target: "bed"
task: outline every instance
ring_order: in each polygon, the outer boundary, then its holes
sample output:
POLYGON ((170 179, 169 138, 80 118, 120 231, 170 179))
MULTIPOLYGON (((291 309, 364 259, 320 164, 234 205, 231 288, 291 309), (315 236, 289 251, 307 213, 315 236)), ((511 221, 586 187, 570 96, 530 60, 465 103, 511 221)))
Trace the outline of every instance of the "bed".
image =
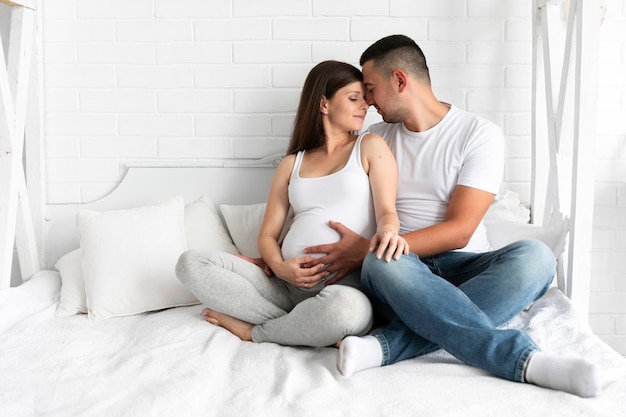
MULTIPOLYGON (((458 416, 621 416, 626 411, 626 360, 597 337, 556 283, 544 296, 505 326, 526 330, 543 350, 564 354, 580 354, 598 363, 605 375, 605 388, 597 398, 587 399, 530 385, 510 382, 465 365, 443 351, 382 368, 367 370, 347 379, 336 370, 336 348, 305 348, 243 342, 227 331, 201 320, 202 306, 176 285, 172 267, 156 271, 153 264, 170 263, 182 246, 219 248, 254 255, 256 231, 278 155, 255 161, 161 162, 155 165, 131 164, 122 182, 111 194, 91 204, 46 205, 48 263, 57 267, 42 271, 20 286, 0 292, 0 415, 7 416, 265 416, 458 416), (124 256, 132 249, 145 258, 124 256), (145 279, 153 283, 148 291, 145 279), (167 234, 167 242, 157 240, 167 234)), ((566 227, 539 228, 526 224, 528 210, 516 200, 515 193, 505 193, 496 200, 486 219, 490 240, 497 246, 525 235, 546 240, 557 256, 562 250, 566 227)))

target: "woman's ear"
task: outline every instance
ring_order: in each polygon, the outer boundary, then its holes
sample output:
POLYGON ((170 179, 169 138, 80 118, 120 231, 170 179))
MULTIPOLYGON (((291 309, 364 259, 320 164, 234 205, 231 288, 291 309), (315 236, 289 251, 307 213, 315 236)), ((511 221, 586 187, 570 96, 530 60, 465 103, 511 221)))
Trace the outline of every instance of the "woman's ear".
POLYGON ((322 96, 322 98, 320 102, 320 112, 323 114, 328 114, 328 101, 325 96, 322 96))

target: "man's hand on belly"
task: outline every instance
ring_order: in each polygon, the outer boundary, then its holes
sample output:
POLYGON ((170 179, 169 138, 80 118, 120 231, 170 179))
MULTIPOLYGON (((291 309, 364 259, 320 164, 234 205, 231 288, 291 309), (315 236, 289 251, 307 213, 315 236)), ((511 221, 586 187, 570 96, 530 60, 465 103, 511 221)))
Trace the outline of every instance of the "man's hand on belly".
POLYGON ((345 226, 339 222, 329 221, 328 226, 335 230, 341 235, 341 239, 337 243, 317 245, 305 248, 304 252, 308 254, 317 254, 321 253, 326 254, 305 265, 309 267, 320 264, 325 264, 327 272, 336 274, 333 278, 327 281, 327 285, 336 283, 348 274, 360 267, 369 250, 369 240, 364 238, 345 226))

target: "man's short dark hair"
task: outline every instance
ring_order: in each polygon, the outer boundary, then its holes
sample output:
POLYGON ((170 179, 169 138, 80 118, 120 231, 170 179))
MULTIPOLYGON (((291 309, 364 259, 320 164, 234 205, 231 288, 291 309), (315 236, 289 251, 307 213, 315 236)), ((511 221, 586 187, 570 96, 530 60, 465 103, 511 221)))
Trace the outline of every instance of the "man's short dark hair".
POLYGON ((400 68, 412 74, 417 78, 425 81, 430 85, 430 80, 429 71, 424 54, 421 49, 414 40, 405 35, 395 34, 383 38, 377 41, 365 50, 360 58, 360 66, 369 61, 374 61, 374 67, 382 76, 389 77, 394 70, 400 68))

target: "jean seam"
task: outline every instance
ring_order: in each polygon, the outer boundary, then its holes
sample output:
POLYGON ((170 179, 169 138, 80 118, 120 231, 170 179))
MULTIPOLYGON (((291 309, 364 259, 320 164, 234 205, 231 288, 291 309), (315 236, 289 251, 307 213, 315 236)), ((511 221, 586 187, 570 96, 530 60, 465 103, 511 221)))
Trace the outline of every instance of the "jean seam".
POLYGON ((513 380, 517 382, 526 382, 525 377, 526 368, 527 368, 529 360, 532 354, 538 350, 536 347, 533 346, 526 349, 521 353, 516 365, 514 378, 513 380))
POLYGON ((387 340, 382 333, 376 333, 372 335, 378 340, 378 341, 381 347, 382 353, 382 359, 381 366, 385 366, 389 364, 390 364, 390 350, 389 345, 387 340))

